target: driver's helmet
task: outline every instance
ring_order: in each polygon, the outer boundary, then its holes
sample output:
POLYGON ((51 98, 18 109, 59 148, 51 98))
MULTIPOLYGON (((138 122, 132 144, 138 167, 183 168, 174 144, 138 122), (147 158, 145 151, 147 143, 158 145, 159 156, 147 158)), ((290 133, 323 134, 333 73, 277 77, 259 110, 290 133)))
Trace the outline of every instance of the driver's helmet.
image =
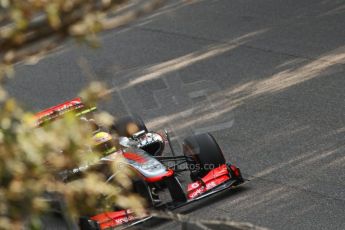
POLYGON ((116 144, 115 146, 115 141, 111 135, 111 134, 102 131, 97 133, 93 136, 94 145, 94 149, 104 155, 108 155, 117 151, 116 144))

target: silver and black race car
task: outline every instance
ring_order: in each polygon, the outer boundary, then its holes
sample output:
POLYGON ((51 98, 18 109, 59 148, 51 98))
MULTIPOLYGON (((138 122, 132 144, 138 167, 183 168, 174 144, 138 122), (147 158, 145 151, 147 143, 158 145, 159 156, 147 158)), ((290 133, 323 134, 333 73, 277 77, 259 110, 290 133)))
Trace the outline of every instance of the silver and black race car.
MULTIPOLYGON (((133 179, 134 191, 146 199, 148 205, 148 209, 167 210, 172 210, 192 203, 224 190, 230 189, 243 183, 244 180, 240 171, 236 166, 226 161, 221 149, 213 136, 209 133, 193 135, 184 139, 182 149, 182 153, 177 153, 173 148, 168 131, 161 132, 150 131, 140 117, 131 115, 120 119, 112 126, 112 131, 117 133, 120 137, 120 144, 122 147, 117 151, 100 159, 101 165, 113 160, 117 154, 121 154, 126 160, 126 165, 135 171, 137 176, 133 179), (190 178, 190 182, 185 190, 181 184, 179 178, 182 172, 189 172, 190 178), (126 127, 134 123, 140 130, 133 134, 128 133, 126 127), (160 195, 163 191, 167 191, 170 195, 170 199, 161 199, 160 195), (169 154, 164 150, 167 145, 170 149, 169 154)), ((120 210, 114 207, 114 211, 92 215, 80 218, 79 225, 81 229, 106 229, 120 227, 126 227, 141 223, 151 218, 149 214, 144 217, 138 217, 130 210, 120 210)), ((38 126, 47 120, 54 119, 69 111, 75 110, 82 115, 95 109, 85 108, 81 100, 78 98, 72 100, 48 109, 37 114, 38 126)))

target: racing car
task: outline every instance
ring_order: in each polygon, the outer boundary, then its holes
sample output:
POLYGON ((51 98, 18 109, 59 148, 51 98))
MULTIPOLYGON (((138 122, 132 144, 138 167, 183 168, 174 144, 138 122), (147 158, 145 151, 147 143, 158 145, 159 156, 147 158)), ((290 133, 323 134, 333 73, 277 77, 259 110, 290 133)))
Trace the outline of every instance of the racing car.
MULTIPOLYGON (((147 200, 148 210, 172 210, 192 203, 210 196, 216 193, 238 186, 244 182, 240 169, 226 160, 220 147, 213 136, 209 133, 194 135, 185 138, 182 147, 182 153, 178 153, 174 150, 169 133, 166 129, 163 133, 149 130, 143 121, 140 117, 131 115, 120 119, 114 124, 109 132, 116 132, 120 137, 121 149, 100 159, 103 162, 111 161, 117 153, 125 157, 128 166, 135 171, 137 176, 133 180, 134 191, 147 200), (189 171, 190 181, 186 189, 181 185, 180 180, 181 172, 189 171), (160 199, 160 194, 164 191, 168 191, 170 199, 160 199), (133 132, 127 132, 133 124, 138 128, 133 132), (170 154, 163 152, 167 145, 170 149, 170 154)), ((112 211, 88 216, 80 217, 79 223, 80 229, 95 230, 112 229, 118 227, 129 227, 144 222, 152 217, 148 214, 144 217, 138 217, 130 210, 123 210, 115 209, 112 211)), ((59 118, 64 114, 70 111, 75 111, 78 116, 84 116, 93 112, 97 108, 93 107, 87 107, 80 98, 76 98, 45 110, 36 115, 38 126, 42 125, 48 121, 59 118)))

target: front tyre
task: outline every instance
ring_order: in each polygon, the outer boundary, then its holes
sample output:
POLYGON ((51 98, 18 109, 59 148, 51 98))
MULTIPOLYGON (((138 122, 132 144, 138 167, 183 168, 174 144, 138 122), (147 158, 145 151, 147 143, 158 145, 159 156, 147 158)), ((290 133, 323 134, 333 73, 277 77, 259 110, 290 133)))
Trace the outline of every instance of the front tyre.
POLYGON ((188 157, 187 163, 189 168, 191 172, 191 179, 194 181, 206 175, 209 171, 222 165, 226 163, 224 156, 218 144, 213 136, 208 133, 204 133, 206 134, 201 134, 195 135, 188 137, 184 140, 183 149, 183 154, 188 157))

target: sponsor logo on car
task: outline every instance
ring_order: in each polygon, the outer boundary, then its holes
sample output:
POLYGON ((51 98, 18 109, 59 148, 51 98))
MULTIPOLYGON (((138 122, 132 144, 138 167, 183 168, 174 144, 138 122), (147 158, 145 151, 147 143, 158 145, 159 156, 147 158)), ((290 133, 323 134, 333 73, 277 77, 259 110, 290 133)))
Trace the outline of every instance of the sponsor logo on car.
POLYGON ((136 219, 136 217, 132 215, 128 215, 128 216, 120 218, 115 220, 116 224, 118 224, 118 225, 126 223, 132 221, 136 219))

